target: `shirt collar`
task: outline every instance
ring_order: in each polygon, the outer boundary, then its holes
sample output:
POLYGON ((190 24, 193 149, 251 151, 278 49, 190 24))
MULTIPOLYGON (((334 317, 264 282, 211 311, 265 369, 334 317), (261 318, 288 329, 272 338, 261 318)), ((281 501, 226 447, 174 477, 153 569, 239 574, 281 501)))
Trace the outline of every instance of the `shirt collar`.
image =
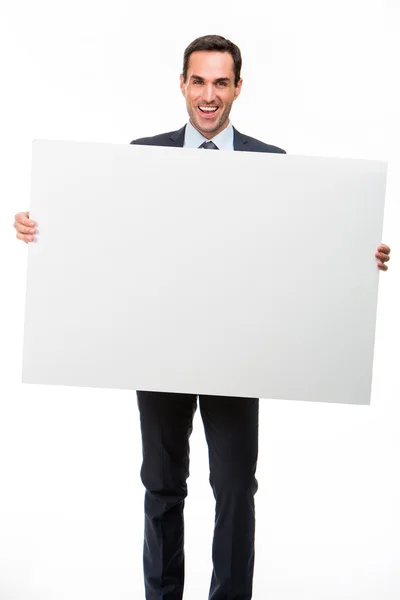
POLYGON ((205 141, 213 141, 220 150, 233 150, 233 127, 231 123, 222 131, 210 140, 204 137, 189 121, 185 129, 184 147, 193 148, 197 148, 205 141))

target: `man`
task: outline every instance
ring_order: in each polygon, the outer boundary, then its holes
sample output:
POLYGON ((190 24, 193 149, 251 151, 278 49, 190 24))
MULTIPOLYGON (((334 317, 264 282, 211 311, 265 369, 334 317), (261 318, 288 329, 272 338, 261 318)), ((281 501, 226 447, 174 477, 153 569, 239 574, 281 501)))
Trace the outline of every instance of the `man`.
MULTIPOLYGON (((254 560, 254 532, 255 528, 254 495, 257 490, 256 471, 258 447, 258 398, 219 397, 199 395, 199 404, 209 450, 210 480, 216 501, 215 526, 213 544, 213 569, 209 600, 251 600, 254 560)), ((180 394, 138 391, 137 395, 140 414, 143 448, 142 480, 145 487, 145 524, 144 567, 146 600, 182 600, 184 585, 184 531, 183 516, 184 500, 187 494, 186 482, 189 472, 189 438, 197 402, 196 394, 180 394)), ((240 50, 236 45, 222 37, 213 35, 198 38, 185 49, 183 70, 180 80, 181 91, 186 100, 189 122, 181 130, 136 140, 132 144, 243 151, 285 153, 282 149, 272 146, 240 133, 230 124, 229 117, 232 105, 239 95, 242 87, 240 50)), ((35 225, 29 218, 29 213, 18 213, 15 218, 17 237, 26 242, 34 241, 35 225)), ((385 271, 388 267, 384 263, 389 260, 390 248, 382 244, 377 248, 378 268, 385 271)))

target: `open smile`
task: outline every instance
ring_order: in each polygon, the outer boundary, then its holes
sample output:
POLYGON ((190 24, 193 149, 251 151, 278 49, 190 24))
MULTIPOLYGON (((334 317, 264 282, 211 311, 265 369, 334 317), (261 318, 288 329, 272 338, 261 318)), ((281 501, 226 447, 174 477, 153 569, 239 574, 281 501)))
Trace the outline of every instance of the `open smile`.
POLYGON ((202 115, 206 118, 213 118, 220 108, 216 106, 198 106, 198 108, 202 115))

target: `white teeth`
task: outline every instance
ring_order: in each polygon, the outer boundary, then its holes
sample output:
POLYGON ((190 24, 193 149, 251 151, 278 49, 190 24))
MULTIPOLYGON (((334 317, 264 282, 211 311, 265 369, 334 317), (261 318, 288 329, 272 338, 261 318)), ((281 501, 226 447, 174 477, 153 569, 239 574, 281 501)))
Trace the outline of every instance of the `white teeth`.
POLYGON ((198 107, 203 111, 210 112, 214 112, 216 111, 218 107, 200 107, 202 106, 198 107))

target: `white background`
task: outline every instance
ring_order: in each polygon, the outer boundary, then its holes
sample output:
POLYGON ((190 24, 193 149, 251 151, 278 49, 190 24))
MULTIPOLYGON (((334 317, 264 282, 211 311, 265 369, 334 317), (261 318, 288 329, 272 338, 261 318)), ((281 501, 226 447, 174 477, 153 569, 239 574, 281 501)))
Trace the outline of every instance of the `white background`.
MULTIPOLYGON (((279 1, 240 2, 223 0, 217 3, 154 2, 150 5, 119 0, 112 3, 89 0, 16 2, 0 4, 1 102, 0 252, 1 268, 0 359, 0 600, 118 599, 143 598, 141 562, 143 489, 140 480, 141 444, 135 395, 131 392, 20 385, 27 247, 14 239, 13 215, 29 206, 31 143, 34 138, 128 143, 131 139, 181 128, 187 117, 178 85, 183 50, 196 36, 218 32, 240 45, 243 55, 243 93, 234 106, 232 121, 240 131, 286 149, 287 153, 389 159, 389 170, 383 241, 391 246, 393 256, 388 272, 380 275, 372 406, 325 405, 316 403, 261 400, 257 509, 257 548, 254 600, 325 599, 395 600, 400 594, 400 483, 400 390, 398 372, 399 228, 400 168, 397 74, 398 38, 400 15, 398 0, 279 1)), ((196 413, 186 514, 187 532, 187 570, 186 599, 206 600, 211 572, 210 549, 213 521, 213 498, 208 483, 207 453, 200 418, 196 413)), ((68 236, 68 212, 59 226, 59 236, 68 236)), ((121 230, 129 236, 134 224, 125 222, 121 214, 121 230)), ((272 269, 279 269, 279 250, 270 257, 272 269)), ((343 269, 352 269, 352 256, 343 256, 343 269)), ((319 252, 310 238, 310 253, 319 252)))

